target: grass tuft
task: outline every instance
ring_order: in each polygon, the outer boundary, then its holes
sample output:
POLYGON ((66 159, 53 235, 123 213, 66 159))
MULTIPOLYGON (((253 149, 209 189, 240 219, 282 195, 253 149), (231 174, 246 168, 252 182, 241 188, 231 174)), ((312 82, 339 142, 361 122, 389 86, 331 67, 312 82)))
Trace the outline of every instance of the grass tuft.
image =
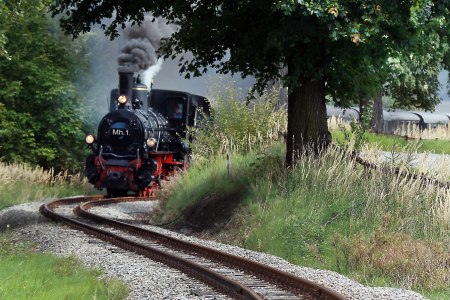
POLYGON ((103 274, 98 270, 91 270, 84 268, 78 260, 72 257, 64 258, 60 258, 45 254, 40 254, 30 245, 24 244, 20 244, 7 234, 1 234, 0 241, 2 245, 0 252, 0 299, 72 299, 111 299, 116 300, 123 299, 128 295, 129 291, 125 285, 117 280, 101 276, 103 274))

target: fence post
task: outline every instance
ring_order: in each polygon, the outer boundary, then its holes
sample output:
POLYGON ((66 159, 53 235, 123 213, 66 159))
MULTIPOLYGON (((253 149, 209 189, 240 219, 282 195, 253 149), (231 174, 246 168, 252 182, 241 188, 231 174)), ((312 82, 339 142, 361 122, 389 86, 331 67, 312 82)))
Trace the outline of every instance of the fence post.
POLYGON ((230 156, 227 152, 227 166, 228 180, 230 180, 230 156))

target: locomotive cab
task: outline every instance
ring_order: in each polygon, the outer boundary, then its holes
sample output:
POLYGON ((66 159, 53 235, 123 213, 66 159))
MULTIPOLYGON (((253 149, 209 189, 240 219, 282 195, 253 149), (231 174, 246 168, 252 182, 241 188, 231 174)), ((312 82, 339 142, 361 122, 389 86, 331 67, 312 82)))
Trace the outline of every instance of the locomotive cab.
POLYGON ((208 115, 209 113, 209 104, 207 99, 201 96, 195 95, 185 92, 153 89, 150 93, 149 102, 150 107, 158 111, 167 118, 170 128, 182 137, 186 139, 186 130, 187 126, 196 126, 198 121, 201 117, 199 113, 199 109, 208 115))

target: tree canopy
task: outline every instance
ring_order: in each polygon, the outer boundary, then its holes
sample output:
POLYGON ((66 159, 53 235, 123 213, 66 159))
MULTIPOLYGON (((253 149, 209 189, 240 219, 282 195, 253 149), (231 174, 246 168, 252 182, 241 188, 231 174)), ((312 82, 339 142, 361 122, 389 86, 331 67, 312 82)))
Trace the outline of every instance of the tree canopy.
POLYGON ((450 67, 446 61, 446 57, 450 56, 450 28, 445 31, 440 31, 439 28, 432 28, 436 25, 432 23, 418 31, 418 34, 410 39, 407 47, 403 54, 392 55, 387 62, 390 72, 386 78, 385 93, 394 99, 394 107, 414 107, 426 110, 433 110, 435 106, 440 102, 439 93, 441 86, 437 77, 441 71, 450 67))
POLYGON ((164 1, 160 0, 144 1, 76 0, 56 0, 51 8, 54 14, 62 14, 62 27, 75 36, 90 30, 93 24, 101 24, 107 34, 113 37, 118 34, 117 27, 141 22, 148 11, 177 26, 176 32, 161 45, 160 53, 166 57, 192 52, 194 58, 180 61, 180 72, 196 76, 206 71, 206 66, 213 66, 225 73, 241 72, 243 76, 252 75, 257 79, 258 87, 275 78, 281 78, 285 86, 289 87, 287 161, 290 165, 295 152, 311 146, 317 150, 330 143, 325 116, 325 96, 335 99, 345 104, 370 86, 370 82, 384 83, 390 71, 388 59, 407 52, 410 41, 419 36, 418 32, 430 23, 434 24, 433 31, 448 31, 450 0, 418 1, 357 0, 353 1, 339 0, 268 1, 264 0, 236 1, 185 1, 180 0, 164 1), (287 66, 288 73, 279 72, 287 66), (108 25, 106 18, 113 19, 108 25))
POLYGON ((17 161, 40 165, 46 168, 54 167, 58 170, 66 169, 79 170, 81 165, 80 160, 83 156, 83 148, 74 146, 82 144, 83 140, 83 124, 78 112, 79 103, 72 83, 82 62, 77 55, 78 49, 65 37, 60 34, 56 27, 49 22, 46 11, 46 4, 38 0, 26 0, 19 3, 14 7, 3 5, 0 15, 0 26, 5 41, 3 45, 4 55, 0 55, 0 159, 7 161, 17 161))

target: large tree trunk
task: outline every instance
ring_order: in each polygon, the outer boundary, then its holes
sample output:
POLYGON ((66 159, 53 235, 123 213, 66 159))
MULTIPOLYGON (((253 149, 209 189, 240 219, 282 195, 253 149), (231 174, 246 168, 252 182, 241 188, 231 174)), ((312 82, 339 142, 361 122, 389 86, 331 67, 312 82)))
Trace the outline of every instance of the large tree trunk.
POLYGON ((324 148, 331 144, 331 135, 328 130, 327 123, 325 96, 325 84, 323 80, 312 80, 310 79, 301 81, 301 86, 296 87, 289 91, 288 100, 288 124, 287 141, 286 166, 292 166, 300 153, 311 150, 315 153, 319 153, 324 148))

